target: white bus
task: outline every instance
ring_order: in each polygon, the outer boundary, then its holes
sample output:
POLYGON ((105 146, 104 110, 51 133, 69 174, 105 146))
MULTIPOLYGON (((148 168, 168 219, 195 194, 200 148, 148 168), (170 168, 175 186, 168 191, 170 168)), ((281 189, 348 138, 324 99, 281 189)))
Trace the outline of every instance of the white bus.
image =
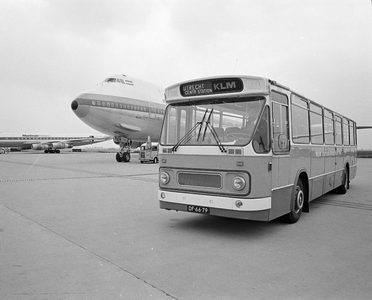
POLYGON ((165 90, 167 106, 162 129, 159 148, 159 182, 158 199, 162 209, 181 211, 252 220, 269 221, 282 216, 289 223, 296 223, 303 212, 309 212, 309 202, 332 190, 345 194, 349 186, 349 181, 355 177, 357 168, 356 147, 356 122, 309 99, 267 78, 248 76, 206 78, 172 85, 165 90))

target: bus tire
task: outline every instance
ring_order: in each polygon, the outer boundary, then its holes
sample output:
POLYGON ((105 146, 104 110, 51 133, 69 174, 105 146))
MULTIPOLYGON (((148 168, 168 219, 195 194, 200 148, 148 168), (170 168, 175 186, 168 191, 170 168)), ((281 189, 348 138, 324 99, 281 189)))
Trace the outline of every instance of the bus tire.
POLYGON ((348 170, 345 168, 343 172, 342 184, 336 189, 337 193, 342 194, 346 194, 348 187, 349 181, 349 177, 348 170))
POLYGON ((156 156, 153 161, 153 163, 158 163, 158 158, 156 156))
POLYGON ((284 220, 288 223, 292 224, 297 222, 300 218, 303 208, 305 201, 305 193, 302 181, 299 179, 296 186, 294 195, 293 200, 292 209, 288 214, 284 216, 284 220))

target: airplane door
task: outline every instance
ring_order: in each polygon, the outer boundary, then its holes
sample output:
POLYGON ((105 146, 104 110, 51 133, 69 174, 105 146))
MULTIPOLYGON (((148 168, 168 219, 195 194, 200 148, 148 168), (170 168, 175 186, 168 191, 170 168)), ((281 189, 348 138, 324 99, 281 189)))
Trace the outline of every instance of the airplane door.
POLYGON ((155 104, 150 102, 149 105, 149 115, 150 119, 155 119, 156 117, 156 111, 155 104))

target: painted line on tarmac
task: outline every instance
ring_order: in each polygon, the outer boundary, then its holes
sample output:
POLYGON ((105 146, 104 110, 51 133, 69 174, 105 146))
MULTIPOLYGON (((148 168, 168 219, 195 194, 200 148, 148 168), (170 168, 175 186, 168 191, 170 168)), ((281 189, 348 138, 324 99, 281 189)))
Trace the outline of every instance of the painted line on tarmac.
POLYGON ((164 294, 169 298, 177 300, 178 299, 167 292, 163 289, 153 284, 136 274, 128 270, 124 267, 116 263, 92 250, 91 250, 70 238, 56 231, 25 215, 4 204, 0 204, 2 206, 6 208, 21 217, 28 220, 33 223, 42 228, 72 244, 82 249, 114 266, 118 268, 124 272, 143 282, 144 284, 148 285, 164 294))
POLYGON ((115 174, 107 175, 89 176, 67 177, 43 178, 33 179, 34 178, 22 179, 6 179, 0 180, 0 183, 24 182, 43 181, 64 180, 71 180, 92 179, 113 178, 124 178, 134 180, 150 182, 154 182, 156 183, 159 181, 156 179, 140 177, 142 176, 157 175, 157 173, 149 173, 151 174, 127 175, 113 175, 115 174))
POLYGON ((372 204, 364 203, 358 203, 354 202, 337 200, 323 199, 317 199, 311 202, 312 203, 316 203, 326 205, 336 206, 348 208, 358 209, 372 211, 372 204))

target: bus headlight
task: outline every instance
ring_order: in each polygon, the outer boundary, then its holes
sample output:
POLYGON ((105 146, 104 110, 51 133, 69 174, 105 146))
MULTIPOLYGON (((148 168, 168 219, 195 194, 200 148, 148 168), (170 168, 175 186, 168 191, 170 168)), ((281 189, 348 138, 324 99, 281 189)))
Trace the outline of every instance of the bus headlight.
POLYGON ((170 177, 168 173, 166 172, 161 172, 159 176, 160 183, 164 185, 169 183, 170 179, 170 177))
POLYGON ((244 189, 246 185, 246 183, 245 179, 239 176, 238 176, 233 179, 233 188, 238 191, 240 191, 244 189))

